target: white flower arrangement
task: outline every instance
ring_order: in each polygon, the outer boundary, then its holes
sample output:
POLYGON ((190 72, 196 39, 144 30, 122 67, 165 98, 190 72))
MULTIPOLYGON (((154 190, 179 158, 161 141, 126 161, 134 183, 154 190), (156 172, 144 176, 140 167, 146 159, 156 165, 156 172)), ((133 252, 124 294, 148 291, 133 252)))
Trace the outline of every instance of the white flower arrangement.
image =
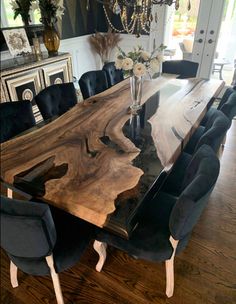
POLYGON ((151 54, 147 52, 140 46, 139 46, 132 51, 126 54, 122 49, 118 47, 119 52, 116 59, 115 64, 116 69, 123 69, 125 76, 134 76, 139 77, 143 76, 148 73, 152 77, 158 72, 160 68, 160 64, 164 61, 164 56, 163 58, 162 51, 166 48, 164 45, 160 45, 160 47, 154 50, 151 54))
POLYGON ((58 19, 62 19, 62 17, 64 14, 64 12, 65 8, 63 4, 63 0, 36 0, 37 3, 41 12, 41 22, 45 25, 52 25, 57 22, 58 19))

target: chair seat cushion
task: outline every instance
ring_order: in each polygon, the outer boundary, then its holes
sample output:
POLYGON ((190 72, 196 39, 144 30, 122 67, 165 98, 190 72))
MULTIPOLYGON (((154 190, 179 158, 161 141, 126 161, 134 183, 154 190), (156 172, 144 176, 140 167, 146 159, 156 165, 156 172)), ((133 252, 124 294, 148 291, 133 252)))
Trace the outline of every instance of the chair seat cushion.
MULTIPOLYGON (((108 244, 128 253, 130 255, 143 259, 153 261, 163 261, 170 258, 173 252, 172 247, 169 241, 170 234, 169 227, 169 217, 172 209, 176 201, 176 197, 170 195, 164 192, 160 192, 149 204, 148 209, 147 207, 139 224, 129 240, 126 240, 118 236, 113 235, 104 231, 99 231, 96 237, 97 240, 108 243, 108 244)), ((176 252, 179 252, 187 245, 187 238, 186 238, 180 242, 176 252)))

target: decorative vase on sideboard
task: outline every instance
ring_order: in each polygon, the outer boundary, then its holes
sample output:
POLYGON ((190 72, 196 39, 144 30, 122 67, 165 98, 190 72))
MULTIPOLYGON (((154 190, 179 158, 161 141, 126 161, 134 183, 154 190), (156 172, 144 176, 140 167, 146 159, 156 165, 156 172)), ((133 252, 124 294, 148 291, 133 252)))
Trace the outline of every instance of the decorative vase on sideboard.
POLYGON ((45 29, 43 33, 43 40, 46 48, 47 48, 49 56, 54 56, 58 55, 58 50, 60 45, 60 41, 59 36, 54 26, 45 26, 45 29))

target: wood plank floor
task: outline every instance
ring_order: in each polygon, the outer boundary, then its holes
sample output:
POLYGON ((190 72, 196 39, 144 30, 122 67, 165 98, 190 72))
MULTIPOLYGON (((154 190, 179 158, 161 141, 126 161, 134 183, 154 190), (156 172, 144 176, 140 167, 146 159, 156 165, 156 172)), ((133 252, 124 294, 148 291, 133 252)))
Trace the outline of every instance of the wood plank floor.
MULTIPOLYGON (((188 246, 185 251, 178 256, 175 261, 175 294, 170 300, 165 297, 165 277, 164 264, 157 264, 136 260, 113 248, 109 248, 107 260, 101 273, 97 273, 94 268, 98 258, 92 248, 92 243, 81 260, 76 266, 60 275, 65 304, 86 304, 90 303, 99 304, 147 304, 151 303, 162 304, 231 304, 236 303, 236 152, 236 120, 227 134, 227 139, 221 160, 221 169, 219 178, 206 210, 195 228, 188 246)), ((9 260, 2 250, 1 255, 1 303, 6 304, 56 304, 56 302, 50 277, 33 277, 19 271, 19 287, 15 289, 11 287, 9 277, 9 260)))

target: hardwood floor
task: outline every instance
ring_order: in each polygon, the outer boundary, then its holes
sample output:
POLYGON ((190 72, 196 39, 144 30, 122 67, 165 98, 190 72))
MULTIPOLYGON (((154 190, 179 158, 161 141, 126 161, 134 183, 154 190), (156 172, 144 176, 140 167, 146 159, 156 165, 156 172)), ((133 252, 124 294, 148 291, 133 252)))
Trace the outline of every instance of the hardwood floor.
MULTIPOLYGON (((220 175, 207 207, 195 228, 188 246, 175 260, 175 290, 173 298, 167 299, 165 295, 165 274, 164 263, 158 264, 133 259, 124 253, 113 248, 108 248, 108 258, 101 273, 95 272, 95 265, 98 257, 92 248, 92 243, 79 263, 71 269, 60 274, 61 283, 65 304, 86 304, 90 303, 99 304, 147 304, 151 303, 162 304, 231 304, 236 303, 236 152, 236 121, 234 121, 227 135, 227 139, 221 160, 221 168, 220 175)), ((55 304, 56 301, 50 277, 40 277, 30 276, 19 271, 19 288, 13 289, 10 284, 9 273, 9 259, 2 250, 1 255, 1 304, 55 304)))

